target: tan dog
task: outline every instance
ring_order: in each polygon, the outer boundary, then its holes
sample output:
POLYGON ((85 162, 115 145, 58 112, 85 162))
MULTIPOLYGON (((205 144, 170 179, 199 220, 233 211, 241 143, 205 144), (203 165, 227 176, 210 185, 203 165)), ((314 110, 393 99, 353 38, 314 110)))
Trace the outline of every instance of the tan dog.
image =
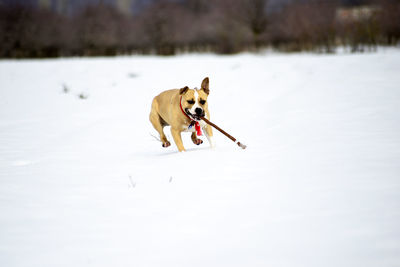
POLYGON ((211 146, 214 147, 212 128, 199 118, 204 117, 209 119, 210 115, 209 115, 207 99, 209 92, 209 80, 207 76, 202 82, 201 89, 190 89, 186 86, 180 89, 175 89, 164 91, 153 99, 150 116, 150 120, 155 129, 158 131, 163 147, 168 147, 172 144, 167 139, 162 128, 171 125, 171 133, 179 151, 185 151, 181 137, 181 132, 192 132, 191 138, 194 144, 199 145, 203 143, 203 140, 197 138, 202 128, 211 146))

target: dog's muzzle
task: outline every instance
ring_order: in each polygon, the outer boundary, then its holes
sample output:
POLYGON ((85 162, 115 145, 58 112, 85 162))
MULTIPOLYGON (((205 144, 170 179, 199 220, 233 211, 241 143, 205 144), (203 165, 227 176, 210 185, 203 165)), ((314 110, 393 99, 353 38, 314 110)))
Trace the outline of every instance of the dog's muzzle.
POLYGON ((193 114, 188 110, 190 109, 186 108, 185 111, 188 116, 194 120, 198 121, 202 120, 200 119, 205 116, 204 110, 200 108, 196 108, 195 110, 195 114, 193 114))

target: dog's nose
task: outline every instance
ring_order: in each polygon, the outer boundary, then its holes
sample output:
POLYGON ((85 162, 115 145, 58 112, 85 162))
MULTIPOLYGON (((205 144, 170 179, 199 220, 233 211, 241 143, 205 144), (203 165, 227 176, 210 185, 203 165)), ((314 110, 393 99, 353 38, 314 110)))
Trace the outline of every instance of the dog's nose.
POLYGON ((196 115, 202 115, 203 111, 201 108, 196 108, 195 111, 196 115))

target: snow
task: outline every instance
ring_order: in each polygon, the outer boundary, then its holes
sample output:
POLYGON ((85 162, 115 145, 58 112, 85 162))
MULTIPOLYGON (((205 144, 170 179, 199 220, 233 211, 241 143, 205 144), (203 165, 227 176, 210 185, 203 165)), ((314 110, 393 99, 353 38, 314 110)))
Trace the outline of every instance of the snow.
POLYGON ((379 267, 400 266, 400 49, 387 49, 376 53, 351 55, 279 54, 242 54, 234 56, 184 55, 173 57, 136 56, 111 58, 85 58, 38 60, 0 61, 0 266, 200 266, 346 266, 379 267), (198 87, 205 76, 210 76, 209 107, 212 121, 248 146, 245 151, 214 129, 216 148, 210 149, 207 140, 200 146, 192 145, 189 132, 182 135, 187 152, 179 154, 175 145, 165 149, 152 135, 157 136, 148 119, 152 98, 163 90, 185 86, 198 87))

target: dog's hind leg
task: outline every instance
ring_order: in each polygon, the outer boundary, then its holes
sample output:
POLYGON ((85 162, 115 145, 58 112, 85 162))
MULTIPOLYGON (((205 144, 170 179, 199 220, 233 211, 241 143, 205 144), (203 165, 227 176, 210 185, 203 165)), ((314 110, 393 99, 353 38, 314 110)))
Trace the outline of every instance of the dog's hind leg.
POLYGON ((154 109, 152 109, 150 115, 150 120, 153 126, 157 131, 159 133, 161 142, 163 147, 169 147, 171 144, 167 139, 163 129, 167 124, 154 109))

